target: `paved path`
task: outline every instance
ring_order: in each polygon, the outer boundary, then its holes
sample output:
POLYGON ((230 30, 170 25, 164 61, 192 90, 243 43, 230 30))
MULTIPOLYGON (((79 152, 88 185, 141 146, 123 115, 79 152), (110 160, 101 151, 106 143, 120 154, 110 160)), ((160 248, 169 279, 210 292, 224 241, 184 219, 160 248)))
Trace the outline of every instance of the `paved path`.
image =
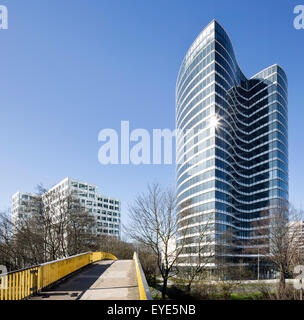
POLYGON ((133 260, 119 260, 115 261, 109 260, 105 260, 93 264, 59 284, 50 289, 42 292, 37 296, 31 298, 31 300, 139 300, 139 295, 138 288, 135 265, 133 260))

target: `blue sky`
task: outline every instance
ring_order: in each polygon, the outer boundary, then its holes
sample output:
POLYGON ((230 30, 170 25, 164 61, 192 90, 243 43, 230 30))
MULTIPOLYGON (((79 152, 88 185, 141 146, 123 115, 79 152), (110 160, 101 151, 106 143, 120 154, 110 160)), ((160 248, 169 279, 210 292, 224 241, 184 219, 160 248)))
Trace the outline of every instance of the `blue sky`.
POLYGON ((145 189, 148 182, 158 181, 165 185, 175 185, 175 165, 119 165, 101 166, 98 161, 98 151, 101 145, 97 138, 100 130, 106 128, 120 129, 120 120, 130 120, 131 129, 138 128, 175 128, 175 83, 180 64, 188 48, 199 33, 215 17, 228 32, 234 45, 239 65, 249 78, 267 66, 278 63, 286 70, 289 78, 289 118, 290 200, 298 207, 303 207, 303 163, 304 153, 303 109, 304 93, 303 87, 304 67, 303 61, 304 43, 304 30, 295 30, 293 26, 293 8, 304 0, 293 1, 263 0, 250 1, 168 0, 0 0, 0 4, 7 5, 9 13, 9 29, 0 31, 0 210, 6 210, 10 205, 10 196, 18 190, 33 192, 40 181, 48 188, 67 176, 78 178, 98 185, 100 192, 122 199, 123 216, 126 216, 126 207, 138 193, 145 189))

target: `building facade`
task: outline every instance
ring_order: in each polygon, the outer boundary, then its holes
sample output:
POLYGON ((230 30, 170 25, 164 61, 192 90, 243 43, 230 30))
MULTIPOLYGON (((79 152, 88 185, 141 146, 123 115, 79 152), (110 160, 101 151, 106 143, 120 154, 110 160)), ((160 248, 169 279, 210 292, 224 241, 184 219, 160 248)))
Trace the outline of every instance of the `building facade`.
POLYGON ((235 244, 229 256, 230 262, 244 261, 250 263, 256 261, 256 254, 245 254, 243 249, 249 246, 253 238, 252 231, 255 222, 261 220, 267 210, 288 200, 288 147, 287 76, 283 69, 275 64, 263 70, 249 79, 243 74, 237 62, 232 43, 228 35, 220 24, 214 20, 204 29, 190 47, 181 65, 176 84, 176 127, 180 134, 177 140, 177 165, 176 170, 179 231, 187 228, 187 240, 183 256, 188 257, 190 262, 195 264, 197 253, 197 237, 201 224, 212 221, 211 231, 214 247, 214 259, 210 266, 216 266, 218 253, 216 249, 222 235, 227 232, 232 233, 235 244))
MULTIPOLYGON (((70 178, 65 178, 40 197, 42 204, 46 201, 48 194, 54 194, 53 204, 57 202, 59 197, 63 198, 70 195, 79 200, 80 203, 84 210, 88 212, 95 217, 96 223, 95 232, 99 235, 111 235, 119 237, 121 236, 121 204, 119 199, 103 195, 98 193, 97 186, 89 183, 70 178)), ((28 207, 27 205, 32 199, 37 198, 37 195, 26 193, 18 192, 12 196, 12 218, 14 223, 20 218, 21 218, 26 214, 30 214, 30 210, 24 211, 28 207)))
POLYGON ((289 230, 289 235, 292 240, 293 238, 293 240, 297 247, 302 258, 303 261, 304 257, 304 221, 302 220, 298 220, 294 221, 290 221, 288 226, 289 230))
POLYGON ((32 209, 31 203, 32 203, 34 199, 40 199, 37 195, 29 193, 17 191, 12 197, 12 207, 11 211, 12 215, 12 221, 14 225, 16 224, 18 220, 24 218, 25 216, 26 215, 31 213, 32 209))

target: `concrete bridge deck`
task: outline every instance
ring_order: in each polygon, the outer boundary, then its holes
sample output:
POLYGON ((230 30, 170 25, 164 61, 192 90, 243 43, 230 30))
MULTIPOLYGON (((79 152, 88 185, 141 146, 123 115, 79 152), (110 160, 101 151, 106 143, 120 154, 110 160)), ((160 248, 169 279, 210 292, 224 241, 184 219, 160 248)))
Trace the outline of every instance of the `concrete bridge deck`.
POLYGON ((76 273, 67 279, 49 289, 44 290, 36 296, 30 298, 33 300, 139 300, 139 293, 135 265, 134 260, 101 260, 103 261, 96 262, 86 267, 82 270, 76 273))

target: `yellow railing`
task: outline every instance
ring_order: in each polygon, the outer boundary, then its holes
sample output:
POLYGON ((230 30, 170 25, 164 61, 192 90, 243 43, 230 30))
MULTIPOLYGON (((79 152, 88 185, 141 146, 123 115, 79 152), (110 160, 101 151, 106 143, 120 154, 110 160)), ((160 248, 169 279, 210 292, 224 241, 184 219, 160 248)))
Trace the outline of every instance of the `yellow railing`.
POLYGON ((96 261, 108 259, 113 260, 118 260, 112 253, 97 252, 80 254, 75 256, 62 259, 21 270, 8 273, 0 276, 0 300, 22 300, 38 292, 44 288, 52 284, 79 269, 96 261))
POLYGON ((135 263, 137 277, 138 287, 139 292, 140 300, 152 300, 152 296, 147 282, 143 271, 137 254, 136 251, 133 256, 133 259, 135 263))

